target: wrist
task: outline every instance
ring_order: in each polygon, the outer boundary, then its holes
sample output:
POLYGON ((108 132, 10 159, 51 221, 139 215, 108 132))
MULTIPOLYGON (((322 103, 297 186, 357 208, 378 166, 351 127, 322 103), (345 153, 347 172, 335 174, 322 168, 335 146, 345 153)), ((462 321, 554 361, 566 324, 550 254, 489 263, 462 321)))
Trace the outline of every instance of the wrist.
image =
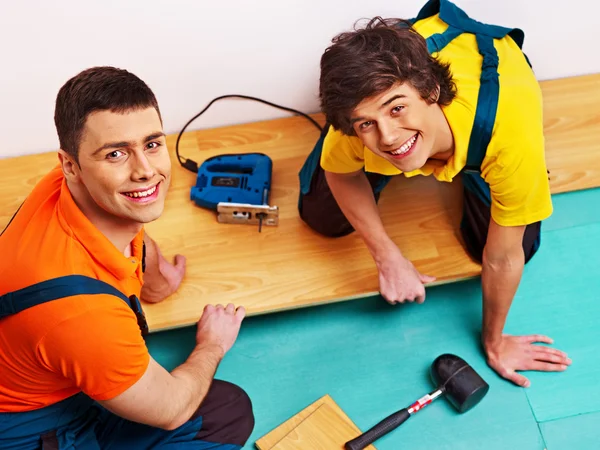
POLYGON ((501 334, 497 336, 494 335, 486 336, 484 332, 482 339, 482 344, 485 351, 488 355, 497 353, 502 343, 502 336, 501 334))
POLYGON ((376 264, 378 265, 387 259, 391 252, 397 252, 401 254, 398 248, 395 243, 385 234, 377 239, 373 239, 369 242, 367 242, 367 247, 373 258, 376 264))
POLYGON ((196 345, 196 351, 204 354, 204 355, 208 354, 213 355, 220 360, 224 357, 225 351, 222 346, 216 343, 210 342, 201 342, 196 345))

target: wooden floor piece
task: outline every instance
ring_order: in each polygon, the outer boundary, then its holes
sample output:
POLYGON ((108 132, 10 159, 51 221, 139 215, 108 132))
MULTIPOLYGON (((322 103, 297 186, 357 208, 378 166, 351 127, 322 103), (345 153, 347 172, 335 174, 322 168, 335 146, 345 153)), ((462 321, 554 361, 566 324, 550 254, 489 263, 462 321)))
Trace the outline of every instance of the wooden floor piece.
MULTIPOLYGON (((303 450, 307 449, 322 450, 343 450, 345 443, 361 434, 361 432, 329 395, 325 395, 296 415, 266 435, 257 440, 256 447, 260 450, 303 450)), ((375 446, 371 445, 365 449, 375 450, 375 446)))
POLYGON ((550 172, 551 189, 554 194, 596 187, 600 185, 600 74, 589 75, 545 81, 541 82, 544 105, 544 131, 546 139, 546 153, 547 165, 550 172))
MULTIPOLYGON (((195 323, 207 303, 232 303, 245 306, 250 315, 266 313, 368 296, 378 292, 377 272, 371 257, 358 236, 352 235, 339 239, 328 239, 315 234, 298 218, 297 207, 299 183, 298 172, 318 137, 318 130, 303 117, 288 118, 185 133, 180 143, 180 154, 200 163, 209 157, 220 154, 259 152, 268 154, 273 160, 273 187, 270 204, 280 207, 279 227, 263 227, 262 234, 253 226, 217 224, 215 213, 194 206, 189 197, 196 175, 182 168, 175 158, 175 134, 167 137, 173 163, 173 179, 164 214, 159 220, 147 225, 148 232, 159 244, 166 258, 182 252, 188 259, 186 278, 178 292, 161 303, 144 305, 151 331, 180 327, 195 323)), ((385 189, 380 201, 381 216, 389 235, 421 272, 438 277, 436 283, 444 283, 479 276, 481 268, 464 252, 458 231, 461 213, 461 187, 459 183, 440 183, 431 177, 396 178, 385 189)), ((547 156, 553 193, 600 186, 600 74, 541 82, 544 95, 547 156)), ((0 160, 0 230, 4 227, 35 184, 57 161, 55 152, 0 160)), ((314 115, 318 120, 323 122, 322 115, 314 115)))

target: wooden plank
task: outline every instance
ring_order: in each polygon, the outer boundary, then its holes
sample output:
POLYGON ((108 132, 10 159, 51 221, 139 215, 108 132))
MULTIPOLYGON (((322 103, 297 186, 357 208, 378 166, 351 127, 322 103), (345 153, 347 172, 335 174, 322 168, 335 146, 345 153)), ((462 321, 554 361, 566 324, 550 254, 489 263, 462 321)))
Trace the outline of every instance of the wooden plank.
MULTIPOLYGON (((147 225, 148 232, 160 245, 166 258, 182 252, 188 259, 186 278, 178 292, 162 303, 143 305, 152 331, 191 325, 197 320, 205 304, 230 302, 245 306, 249 315, 260 314, 374 295, 378 290, 378 278, 374 263, 359 237, 355 234, 339 239, 328 239, 314 233, 297 217, 298 172, 318 137, 318 130, 302 117, 288 118, 185 133, 180 142, 180 154, 199 162, 217 154, 263 152, 273 158, 273 187, 270 203, 280 207, 280 223, 278 227, 264 227, 261 233, 253 226, 218 224, 215 213, 196 207, 189 199, 190 188, 195 184, 196 175, 182 168, 174 157, 176 134, 167 137, 173 163, 173 179, 164 214, 159 220, 147 225)), ((381 217, 390 236, 420 271, 437 277, 436 283, 446 283, 478 276, 481 269, 464 251, 458 230, 462 206, 460 183, 439 183, 431 177, 396 178, 385 189, 380 201, 381 217)), ((600 112, 600 74, 543 82, 547 155, 553 193, 600 186, 600 112)), ((0 160, 0 229, 4 227, 33 186, 57 161, 55 152, 0 160)), ((322 123, 324 118, 318 113, 314 117, 322 123)))
MULTIPOLYGON (((318 448, 332 450, 338 449, 343 450, 345 443, 361 434, 361 432, 329 395, 325 395, 278 427, 256 441, 256 447, 260 450, 298 450, 318 448)), ((375 450, 374 445, 369 445, 366 450, 375 450)))
POLYGON ((541 82, 544 105, 544 129, 546 140, 546 158, 549 171, 552 193, 558 193, 600 187, 600 73, 582 76, 551 80, 541 82))

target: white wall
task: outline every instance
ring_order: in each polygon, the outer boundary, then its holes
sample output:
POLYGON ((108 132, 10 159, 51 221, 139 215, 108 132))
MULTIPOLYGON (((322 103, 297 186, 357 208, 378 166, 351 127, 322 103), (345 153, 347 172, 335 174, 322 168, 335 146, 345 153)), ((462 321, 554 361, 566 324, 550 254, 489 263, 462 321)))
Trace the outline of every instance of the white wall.
MULTIPOLYGON (((318 111, 317 88, 319 58, 334 35, 351 27, 357 19, 377 15, 409 18, 415 16, 426 0, 103 0, 0 0, 0 41, 2 60, 0 71, 0 158, 57 149, 58 142, 52 121, 56 92, 69 77, 92 65, 113 65, 130 70, 146 81, 158 97, 167 133, 175 133, 215 96, 234 93, 256 96, 307 112, 318 111)), ((525 49, 540 79, 600 72, 600 58, 595 57, 600 34, 593 0, 455 0, 469 15, 483 22, 523 28, 526 32, 525 49)), ((198 129, 286 116, 284 112, 254 102, 235 100, 219 101, 188 129, 198 129)))

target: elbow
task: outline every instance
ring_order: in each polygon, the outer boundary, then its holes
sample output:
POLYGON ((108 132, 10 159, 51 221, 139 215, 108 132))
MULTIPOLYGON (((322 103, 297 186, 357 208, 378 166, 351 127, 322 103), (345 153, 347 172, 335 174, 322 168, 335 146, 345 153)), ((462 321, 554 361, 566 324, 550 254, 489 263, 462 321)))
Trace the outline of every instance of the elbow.
POLYGON ((482 262, 484 267, 495 272, 509 272, 515 270, 520 270, 524 264, 524 253, 521 245, 517 247, 504 249, 492 249, 487 246, 484 248, 482 262))
POLYGON ((164 423, 157 425, 157 429, 158 428, 168 431, 172 431, 178 428, 184 424, 189 420, 190 420, 192 414, 186 415, 184 415, 180 414, 179 416, 165 423, 164 423))
POLYGON ((195 418, 197 410, 202 403, 206 397, 206 395, 202 395, 199 402, 189 402, 185 407, 185 409, 179 411, 176 416, 163 420, 163 424, 157 425, 157 427, 167 431, 172 431, 180 427, 189 421, 195 418))
POLYGON ((186 422, 179 421, 175 421, 177 422, 173 422, 162 425, 156 427, 166 431, 173 431, 178 428, 186 422))

